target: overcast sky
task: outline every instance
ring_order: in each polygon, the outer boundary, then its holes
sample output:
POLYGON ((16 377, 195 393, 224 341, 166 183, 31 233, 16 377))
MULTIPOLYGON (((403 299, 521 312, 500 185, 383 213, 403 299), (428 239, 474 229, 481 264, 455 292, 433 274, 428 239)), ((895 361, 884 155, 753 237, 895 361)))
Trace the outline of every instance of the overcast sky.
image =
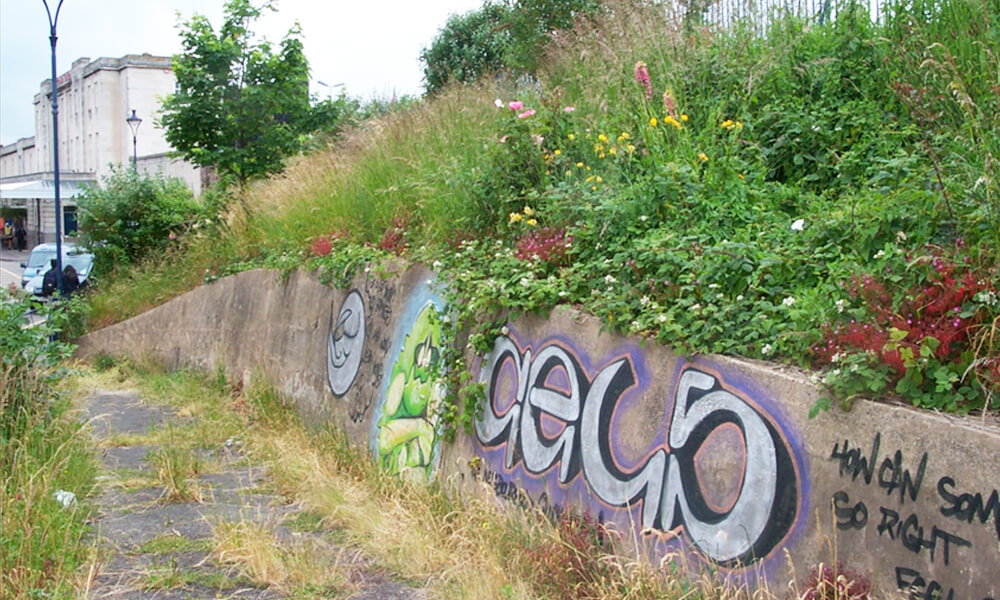
MULTIPOLYGON (((300 23, 305 50, 312 71, 312 93, 322 95, 329 93, 329 89, 315 83, 320 80, 332 86, 343 82, 347 94, 365 99, 422 92, 420 54, 452 14, 461 14, 482 6, 482 0, 276 0, 276 13, 266 13, 253 30, 277 44, 296 20, 300 23)), ((186 22, 195 12, 207 16, 217 31, 221 21, 223 0, 64 0, 57 24, 57 71, 64 74, 76 58, 120 57, 127 54, 171 55, 180 51, 177 13, 186 22)), ((51 66, 48 20, 42 0, 0 0, 0 143, 5 144, 34 135, 33 99, 43 80, 50 78, 51 66)), ((60 0, 48 0, 53 10, 60 0)))

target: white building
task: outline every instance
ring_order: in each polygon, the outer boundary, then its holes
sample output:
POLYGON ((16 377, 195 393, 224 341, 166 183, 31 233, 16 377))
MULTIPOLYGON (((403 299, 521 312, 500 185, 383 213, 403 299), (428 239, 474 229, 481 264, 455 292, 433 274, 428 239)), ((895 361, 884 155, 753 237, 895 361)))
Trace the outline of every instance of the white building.
MULTIPOLYGON (((170 157, 164 130, 158 126, 161 99, 174 92, 176 85, 170 58, 142 54, 117 58, 77 59, 70 71, 57 78, 58 102, 60 193, 64 233, 71 236, 76 228, 74 197, 87 185, 95 185, 115 167, 130 168, 133 157, 133 133, 125 119, 134 111, 142 121, 135 138, 135 152, 139 171, 181 178, 198 195, 203 185, 201 170, 181 159, 170 157)), ((53 241, 55 236, 54 184, 53 175, 51 81, 46 78, 34 98, 35 136, 0 147, 0 204, 5 212, 23 220, 29 232, 29 246, 42 241, 53 241)))

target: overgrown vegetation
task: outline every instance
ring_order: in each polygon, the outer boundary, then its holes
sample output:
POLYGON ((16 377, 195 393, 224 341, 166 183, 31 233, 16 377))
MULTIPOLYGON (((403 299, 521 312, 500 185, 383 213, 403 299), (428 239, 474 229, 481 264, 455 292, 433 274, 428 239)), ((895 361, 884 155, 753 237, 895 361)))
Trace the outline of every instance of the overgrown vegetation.
MULTIPOLYGON (((1000 154, 1000 6, 989 0, 932 0, 891 5, 875 23, 864 4, 842 2, 833 21, 821 26, 788 16, 721 30, 675 19, 660 3, 620 0, 548 39, 534 82, 522 87, 509 79, 445 88, 427 102, 361 125, 332 150, 294 160, 282 177, 252 188, 225 216, 224 228, 190 242, 180 260, 189 272, 213 277, 253 266, 322 268, 333 282, 344 282, 358 266, 392 255, 432 265, 439 272, 460 327, 469 327, 476 350, 485 350, 507 318, 526 312, 544 312, 558 304, 574 304, 600 317, 610 330, 665 343, 684 353, 716 352, 825 368, 823 378, 838 397, 898 395, 917 406, 962 412, 995 408, 998 404, 1000 207, 997 158, 1000 154)), ((145 265, 142 276, 158 281, 166 265, 145 265)), ((113 311, 129 312, 118 300, 113 311)))
POLYGON ((89 557, 89 547, 84 537, 89 510, 83 503, 93 484, 95 465, 86 436, 71 412, 69 401, 56 387, 66 370, 62 363, 71 350, 70 345, 51 339, 63 325, 65 312, 60 308, 49 310, 40 307, 40 317, 48 317, 46 324, 26 328, 25 313, 32 308, 32 300, 0 290, 0 394, 0 559, 0 596, 15 598, 75 597, 81 576, 80 570, 89 557))

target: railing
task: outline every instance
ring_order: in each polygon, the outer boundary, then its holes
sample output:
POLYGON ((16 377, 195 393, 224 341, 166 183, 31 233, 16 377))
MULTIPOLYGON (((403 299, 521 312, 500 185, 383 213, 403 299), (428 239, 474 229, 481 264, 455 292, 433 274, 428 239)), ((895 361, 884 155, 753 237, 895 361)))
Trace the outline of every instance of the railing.
POLYGON ((849 10, 858 10, 866 12, 874 22, 883 20, 886 16, 890 1, 885 0, 691 0, 680 0, 680 10, 687 22, 728 28, 738 25, 749 27, 762 34, 766 32, 769 24, 782 17, 792 16, 814 24, 826 24, 836 19, 838 15, 849 10))

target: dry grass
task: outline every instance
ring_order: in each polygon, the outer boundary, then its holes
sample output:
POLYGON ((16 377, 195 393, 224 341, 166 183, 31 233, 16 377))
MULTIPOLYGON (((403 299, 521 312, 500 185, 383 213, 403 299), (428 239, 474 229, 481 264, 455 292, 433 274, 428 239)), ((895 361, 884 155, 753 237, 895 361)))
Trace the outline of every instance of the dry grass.
POLYGON ((322 593, 323 598, 335 593, 339 597, 346 597, 353 586, 350 580, 350 560, 346 560, 343 551, 335 551, 320 539, 313 537, 295 540, 280 540, 274 525, 250 520, 244 520, 236 523, 218 523, 213 532, 214 544, 212 555, 217 562, 230 565, 237 569, 240 575, 261 586, 266 586, 284 591, 307 590, 312 593, 322 593))

